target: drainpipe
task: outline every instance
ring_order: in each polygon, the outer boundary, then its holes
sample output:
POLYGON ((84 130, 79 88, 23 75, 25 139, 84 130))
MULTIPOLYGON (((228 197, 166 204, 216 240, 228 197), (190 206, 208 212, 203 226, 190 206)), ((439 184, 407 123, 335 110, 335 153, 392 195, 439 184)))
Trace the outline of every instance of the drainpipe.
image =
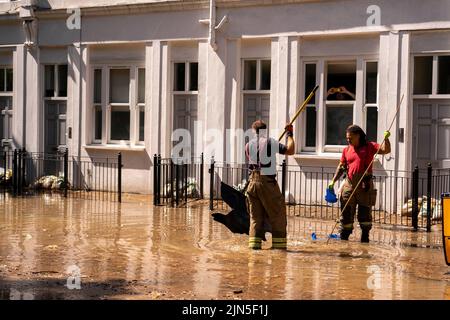
POLYGON ((218 47, 216 41, 216 31, 220 30, 227 21, 228 23, 228 16, 226 15, 222 18, 218 25, 216 27, 216 9, 215 0, 210 0, 210 8, 209 19, 202 19, 198 21, 201 23, 209 26, 209 30, 208 43, 210 44, 214 51, 217 51, 218 47))
POLYGON ((216 13, 215 0, 210 0, 210 10, 209 29, 209 42, 212 47, 215 51, 217 50, 217 46, 215 36, 215 29, 216 13))
POLYGON ((36 44, 37 36, 37 24, 34 10, 37 8, 37 0, 24 0, 19 10, 19 17, 22 21, 26 40, 24 44, 27 48, 31 48, 36 44))
MULTIPOLYGON (((79 101, 78 109, 79 107, 78 115, 79 119, 78 120, 78 136, 77 151, 77 155, 79 160, 81 159, 82 131, 82 120, 83 112, 82 103, 83 91, 82 93, 83 87, 83 72, 82 74, 83 66, 83 57, 82 34, 82 22, 81 9, 80 12, 80 18, 79 41, 79 95, 78 97, 79 101)), ((73 125, 74 116, 72 114, 72 127, 73 125)), ((72 149, 73 147, 73 139, 72 141, 72 149)))

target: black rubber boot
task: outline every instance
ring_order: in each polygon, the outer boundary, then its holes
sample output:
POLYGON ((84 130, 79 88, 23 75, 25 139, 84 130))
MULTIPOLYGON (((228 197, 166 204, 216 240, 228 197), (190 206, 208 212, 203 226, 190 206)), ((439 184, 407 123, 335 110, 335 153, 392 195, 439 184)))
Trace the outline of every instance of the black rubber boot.
POLYGON ((341 240, 345 240, 347 241, 352 232, 351 230, 342 230, 340 234, 340 236, 341 240))
POLYGON ((362 230, 361 241, 363 243, 369 243, 369 230, 364 230, 364 229, 362 230))

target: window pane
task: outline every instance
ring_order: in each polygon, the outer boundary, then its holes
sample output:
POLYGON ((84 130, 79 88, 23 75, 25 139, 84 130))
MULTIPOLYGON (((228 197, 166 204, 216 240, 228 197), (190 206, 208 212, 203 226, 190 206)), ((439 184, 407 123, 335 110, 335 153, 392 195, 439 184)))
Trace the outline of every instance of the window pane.
POLYGON ((59 126, 59 144, 62 145, 66 145, 66 122, 65 120, 61 120, 58 122, 59 126))
POLYGON ((12 108, 12 97, 0 97, 0 140, 6 138, 11 138, 11 130, 12 120, 11 122, 12 117, 10 116, 6 110, 11 110, 12 108))
POLYGON ((0 109, 3 110, 5 109, 12 110, 12 97, 10 96, 2 96, 4 97, 0 97, 0 109))
POLYGON ((67 106, 66 103, 62 103, 57 105, 59 106, 58 110, 58 114, 61 115, 66 115, 67 106))
POLYGON ((145 111, 144 107, 142 107, 140 108, 139 117, 139 141, 144 141, 144 137, 145 119, 145 111))
POLYGON ((425 56, 423 57, 414 57, 414 94, 432 94, 432 72, 433 56, 425 56))
POLYGON ((0 69, 0 92, 6 91, 5 80, 5 69, 0 69))
POLYGON ((111 140, 130 140, 130 112, 129 107, 117 106, 112 106, 111 109, 111 129, 110 134, 111 140))
POLYGON ((198 63, 190 63, 190 91, 198 91, 198 63))
POLYGON ((45 84, 44 88, 45 92, 44 93, 45 97, 54 97, 54 91, 55 77, 54 73, 56 68, 52 65, 46 65, 45 68, 44 80, 45 84))
POLYGON ((130 69, 110 69, 110 103, 129 103, 129 97, 130 75, 130 69))
POLYGON ((139 69, 138 70, 138 103, 145 103, 145 69, 141 68, 139 69))
POLYGON ((5 70, 6 75, 6 91, 8 92, 12 92, 13 90, 13 70, 11 68, 9 68, 5 70))
POLYGON ((334 63, 328 63, 327 68, 327 100, 355 100, 356 80, 356 62, 334 63))
POLYGON ((441 56, 439 57, 438 58, 438 94, 450 94, 450 56, 441 56))
POLYGON ((6 115, 5 116, 7 120, 7 128, 5 134, 6 134, 5 138, 10 139, 12 139, 12 115, 10 114, 6 115))
POLYGON ((256 90, 256 65, 256 60, 252 60, 250 61, 245 61, 244 64, 244 90, 256 90))
POLYGON ((269 60, 264 60, 262 61, 261 62, 261 77, 260 82, 261 90, 270 90, 271 80, 271 61, 269 60))
POLYGON ((100 69, 95 69, 94 74, 94 103, 101 103, 102 101, 102 70, 100 69))
MULTIPOLYGON (((6 118, 7 120, 7 116, 5 115, 1 112, 0 114, 0 140, 1 140, 5 139, 4 130, 5 132, 4 123, 6 118)), ((0 110, 1 111, 1 107, 0 110)))
POLYGON ((346 128, 353 123, 353 106, 349 106, 343 105, 335 106, 327 105, 326 116, 326 145, 345 145, 347 144, 345 132, 346 128))
POLYGON ((66 65, 59 65, 58 68, 58 96, 61 97, 67 97, 67 82, 68 70, 68 66, 66 65))
POLYGON ((367 62, 366 65, 366 103, 376 103, 377 101, 377 85, 378 63, 376 62, 367 62))
POLYGON ((315 147, 316 145, 316 111, 315 107, 307 107, 306 112, 306 137, 305 146, 308 147, 315 147))
POLYGON ((377 140, 377 134, 378 116, 378 112, 376 107, 369 107, 367 108, 366 117, 366 135, 368 140, 376 142, 377 140))
POLYGON ((306 99, 307 97, 314 88, 316 84, 316 64, 306 64, 305 67, 305 93, 304 98, 306 99))
POLYGON ((95 106, 95 132, 94 139, 97 140, 101 140, 102 138, 102 110, 101 106, 95 106))
POLYGON ((174 66, 174 91, 185 91, 185 63, 175 63, 174 66))

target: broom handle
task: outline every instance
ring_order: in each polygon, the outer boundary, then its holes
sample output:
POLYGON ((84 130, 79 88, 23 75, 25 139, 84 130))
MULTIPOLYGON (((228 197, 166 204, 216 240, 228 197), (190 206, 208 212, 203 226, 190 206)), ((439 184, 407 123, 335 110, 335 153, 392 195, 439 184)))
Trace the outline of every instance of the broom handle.
MULTIPOLYGON (((315 94, 319 87, 319 85, 316 85, 312 91, 310 93, 306 99, 299 108, 294 116, 290 122, 289 125, 292 125, 301 113, 305 108, 309 102, 315 94)), ((242 191, 244 193, 245 193, 249 183, 249 179, 248 179, 242 191)), ((279 138, 279 142, 283 138, 286 132, 286 130, 284 130, 284 131, 279 138)))
MULTIPOLYGON (((312 91, 310 93, 306 99, 299 108, 294 116, 290 122, 289 125, 292 125, 301 113, 306 107, 309 102, 315 94, 319 87, 317 84, 312 91)), ((285 129, 279 138, 279 141, 281 141, 284 136, 286 132, 286 130, 285 129)))

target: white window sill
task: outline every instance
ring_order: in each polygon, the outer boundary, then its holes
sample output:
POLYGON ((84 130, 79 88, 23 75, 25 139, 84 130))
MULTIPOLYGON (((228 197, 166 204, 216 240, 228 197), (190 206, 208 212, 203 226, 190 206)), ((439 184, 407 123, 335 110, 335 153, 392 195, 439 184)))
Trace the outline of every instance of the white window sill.
POLYGON ((69 99, 66 97, 44 97, 44 100, 47 101, 66 101, 69 99))
POLYGON ((326 160, 340 160, 341 156, 341 153, 323 153, 319 154, 315 153, 310 153, 302 152, 304 153, 299 153, 294 155, 293 158, 302 160, 301 159, 326 160))
MULTIPOLYGON (((310 153, 304 152, 297 154, 293 155, 294 159, 303 160, 335 160, 339 161, 341 159, 342 153, 330 153, 332 152, 327 153, 323 153, 319 154, 315 153, 310 153)), ((378 164, 380 161, 378 157, 377 157, 374 162, 378 164)))
POLYGON ((128 145, 107 145, 95 144, 92 144, 88 145, 84 145, 83 147, 88 150, 100 150, 121 151, 145 151, 145 146, 143 145, 136 145, 132 146, 128 145))
POLYGON ((428 94, 420 95, 415 94, 414 96, 413 94, 413 99, 450 99, 450 94, 432 94, 426 95, 428 94))

